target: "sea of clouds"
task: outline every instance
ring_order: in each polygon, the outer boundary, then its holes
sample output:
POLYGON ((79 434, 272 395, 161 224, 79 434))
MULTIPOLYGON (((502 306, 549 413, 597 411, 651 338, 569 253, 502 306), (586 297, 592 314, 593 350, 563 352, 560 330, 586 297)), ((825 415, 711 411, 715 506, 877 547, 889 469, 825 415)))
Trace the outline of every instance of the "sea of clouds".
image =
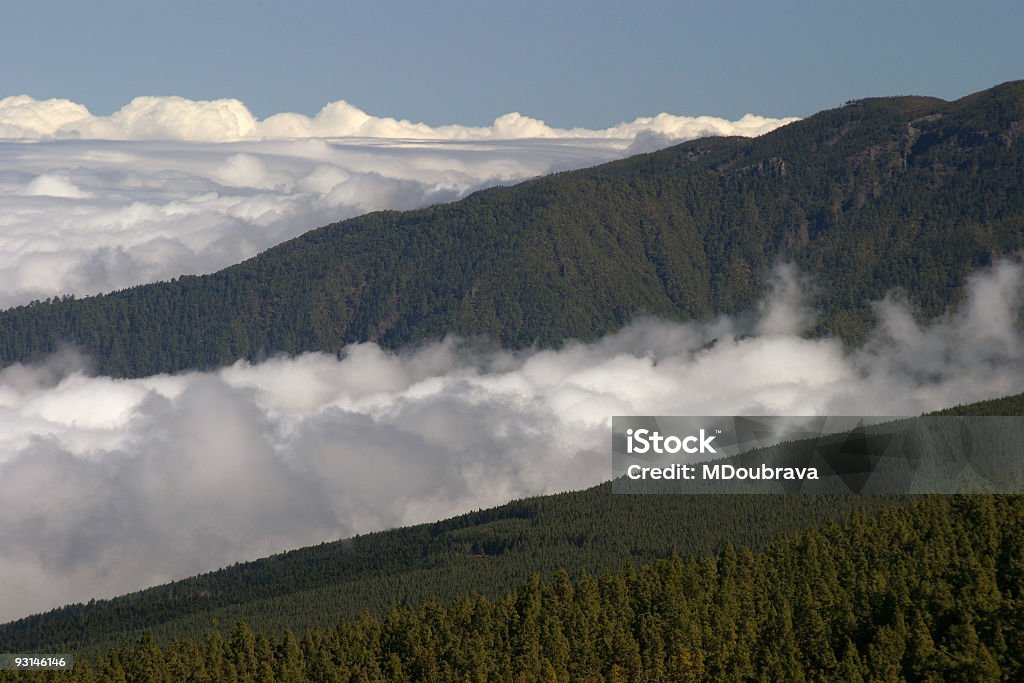
POLYGON ((38 100, 18 95, 0 101, 0 308, 63 294, 87 295, 175 277, 216 271, 320 225, 380 209, 409 209, 459 198, 482 187, 506 184, 556 171, 584 167, 706 135, 759 135, 793 120, 746 116, 737 121, 663 114, 602 130, 556 129, 522 114, 505 114, 488 127, 437 126, 372 116, 343 101, 330 104, 314 117, 284 112, 259 121, 237 99, 198 102, 176 97, 141 97, 109 116, 94 116, 82 105, 66 100, 38 100))
POLYGON ((399 525, 428 521, 526 496, 584 487, 610 478, 609 417, 616 414, 909 415, 1024 389, 1024 339, 1016 325, 1024 298, 1024 267, 1006 261, 971 278, 964 307, 924 327, 893 297, 877 303, 879 325, 870 343, 852 352, 836 339, 802 337, 815 316, 800 296, 809 289, 792 269, 780 267, 774 288, 753 325, 726 318, 690 325, 644 319, 591 344, 571 343, 559 350, 513 352, 455 339, 394 353, 370 343, 349 346, 341 358, 314 353, 253 364, 242 362, 215 372, 121 380, 89 375, 88 360, 67 349, 40 366, 12 366, 0 371, 0 560, 0 622, 71 601, 113 595, 282 550, 399 525))

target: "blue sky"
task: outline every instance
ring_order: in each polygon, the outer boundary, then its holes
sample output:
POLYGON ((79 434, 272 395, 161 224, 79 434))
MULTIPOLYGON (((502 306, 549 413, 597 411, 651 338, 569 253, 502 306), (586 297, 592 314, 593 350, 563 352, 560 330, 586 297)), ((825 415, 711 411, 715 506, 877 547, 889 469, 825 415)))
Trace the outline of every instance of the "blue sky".
POLYGON ((661 112, 737 117, 749 111, 767 116, 806 115, 855 97, 895 94, 928 94, 950 99, 1024 75, 1024 43, 1018 34, 1024 23, 1024 3, 1008 2, 636 2, 477 2, 442 0, 433 2, 201 2, 182 0, 175 2, 36 2, 5 6, 0 28, 0 96, 28 94, 36 98, 64 97, 85 104, 96 114, 108 114, 140 95, 181 95, 192 99, 239 98, 260 118, 285 110, 313 114, 327 102, 344 99, 373 114, 431 123, 487 124, 503 113, 516 110, 558 126, 601 127, 661 112))

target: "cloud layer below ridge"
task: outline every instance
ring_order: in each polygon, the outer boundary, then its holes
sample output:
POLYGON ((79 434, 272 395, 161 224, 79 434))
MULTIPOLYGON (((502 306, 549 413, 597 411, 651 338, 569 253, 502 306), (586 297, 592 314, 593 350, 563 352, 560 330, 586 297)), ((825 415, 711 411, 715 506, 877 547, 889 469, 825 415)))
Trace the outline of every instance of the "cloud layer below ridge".
POLYGON ((483 187, 512 183, 547 173, 589 166, 703 135, 757 135, 791 120, 748 116, 735 123, 709 117, 679 117, 663 114, 600 131, 552 129, 539 121, 516 114, 504 115, 491 127, 433 126, 370 116, 343 101, 326 106, 316 117, 282 113, 259 121, 237 100, 198 102, 175 97, 140 97, 111 116, 92 116, 84 106, 65 100, 38 101, 21 95, 0 101, 0 308, 66 294, 89 295, 187 274, 203 274, 226 267, 315 227, 379 209, 403 210, 454 200, 483 187))
POLYGON ((570 344, 558 351, 511 352, 453 340, 392 354, 370 343, 348 346, 343 358, 317 354, 234 365, 215 372, 121 380, 88 375, 85 361, 68 350, 40 366, 12 366, 0 371, 0 561, 0 622, 68 602, 112 595, 289 548, 403 524, 429 521, 524 496, 584 487, 610 477, 608 438, 612 414, 730 415, 906 415, 1024 390, 1024 338, 1015 326, 1024 300, 1024 268, 1005 262, 972 278, 963 310, 923 327, 896 299, 877 303, 880 324, 871 343, 853 352, 836 339, 806 339, 799 334, 812 321, 794 271, 783 268, 757 322, 747 329, 731 318, 685 325, 645 319, 591 344, 570 344))
POLYGON ((546 173, 600 163, 623 155, 623 142, 537 140, 481 142, 345 140, 304 139, 224 143, 113 141, 49 141, 30 143, 0 143, 0 308, 63 294, 88 295, 189 274, 202 274, 226 267, 313 228, 379 209, 410 209, 459 198, 482 187, 515 182, 546 173))

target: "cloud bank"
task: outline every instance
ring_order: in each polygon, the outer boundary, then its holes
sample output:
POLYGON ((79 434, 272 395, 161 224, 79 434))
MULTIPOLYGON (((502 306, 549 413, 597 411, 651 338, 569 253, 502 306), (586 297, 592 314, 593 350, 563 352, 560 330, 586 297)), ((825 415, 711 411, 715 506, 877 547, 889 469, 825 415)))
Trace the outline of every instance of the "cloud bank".
POLYGON ((327 104, 313 117, 295 113, 279 113, 261 120, 255 117, 241 101, 234 99, 195 101, 180 97, 138 97, 110 116, 95 116, 83 105, 64 99, 39 100, 23 95, 0 99, 0 138, 27 140, 60 139, 125 140, 163 140, 223 142, 251 139, 345 137, 428 140, 506 140, 530 138, 606 138, 631 139, 642 133, 658 134, 668 140, 684 140, 717 135, 757 136, 797 118, 774 119, 749 114, 735 121, 709 116, 688 117, 662 113, 653 117, 642 117, 601 130, 553 128, 540 120, 514 112, 497 117, 491 126, 469 126, 457 124, 434 126, 386 117, 373 116, 342 100, 327 104))
POLYGON ((617 141, 408 142, 305 140, 223 143, 68 141, 0 144, 0 308, 63 294, 88 295, 189 274, 201 274, 224 268, 315 227, 379 209, 409 209, 460 198, 479 188, 514 182, 550 172, 595 164, 621 156, 625 145, 617 141))
POLYGON ((570 344, 558 351, 511 352, 457 339, 392 354, 368 343, 348 347, 341 358, 315 354, 234 365, 216 372, 122 380, 90 376, 84 359, 67 350, 39 366, 12 366, 0 371, 0 577, 0 621, 69 602, 112 595, 294 547, 403 524, 427 521, 524 496, 584 487, 610 477, 608 431, 612 414, 905 415, 1024 390, 1024 339, 1017 324, 1024 296, 1024 269, 1006 261, 971 278, 963 308, 928 326, 918 325, 896 298, 878 303, 880 323, 872 342, 852 353, 836 340, 800 336, 814 316, 799 296, 806 288, 792 269, 782 268, 758 320, 749 325, 725 317, 699 325, 643 320, 591 344, 570 344))
POLYGON ((111 116, 92 116, 84 106, 65 100, 39 101, 23 96, 0 99, 0 308, 66 294, 89 295, 188 274, 202 274, 224 268, 315 227, 379 209, 410 209, 457 199, 479 188, 516 182, 547 173, 589 166, 707 134, 757 135, 792 120, 748 116, 734 123, 710 117, 679 117, 663 114, 599 131, 556 129, 518 113, 501 116, 490 127, 430 126, 368 115, 345 102, 331 103, 315 117, 286 113, 257 121, 237 99, 197 102, 175 97, 139 98, 111 116))

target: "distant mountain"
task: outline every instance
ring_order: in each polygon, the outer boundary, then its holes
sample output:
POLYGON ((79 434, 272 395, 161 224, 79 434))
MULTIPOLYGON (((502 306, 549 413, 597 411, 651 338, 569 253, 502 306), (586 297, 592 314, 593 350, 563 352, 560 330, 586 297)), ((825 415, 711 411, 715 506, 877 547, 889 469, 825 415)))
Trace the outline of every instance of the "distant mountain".
POLYGON ((819 330, 857 341, 872 324, 869 303, 897 287, 928 317, 956 302, 968 272, 1024 247, 1024 82, 1018 80, 951 102, 919 96, 857 100, 754 139, 714 137, 590 169, 553 175, 509 187, 483 191, 457 202, 409 212, 378 212, 315 230, 226 270, 79 300, 57 299, 0 313, 0 363, 35 360, 69 341, 96 358, 101 372, 124 377, 219 366, 241 358, 315 350, 335 352, 351 341, 375 340, 391 347, 454 333, 489 336, 506 346, 555 345, 568 338, 590 339, 616 329, 640 313, 682 320, 747 309, 760 298, 773 263, 790 260, 815 278, 822 315, 819 330))

